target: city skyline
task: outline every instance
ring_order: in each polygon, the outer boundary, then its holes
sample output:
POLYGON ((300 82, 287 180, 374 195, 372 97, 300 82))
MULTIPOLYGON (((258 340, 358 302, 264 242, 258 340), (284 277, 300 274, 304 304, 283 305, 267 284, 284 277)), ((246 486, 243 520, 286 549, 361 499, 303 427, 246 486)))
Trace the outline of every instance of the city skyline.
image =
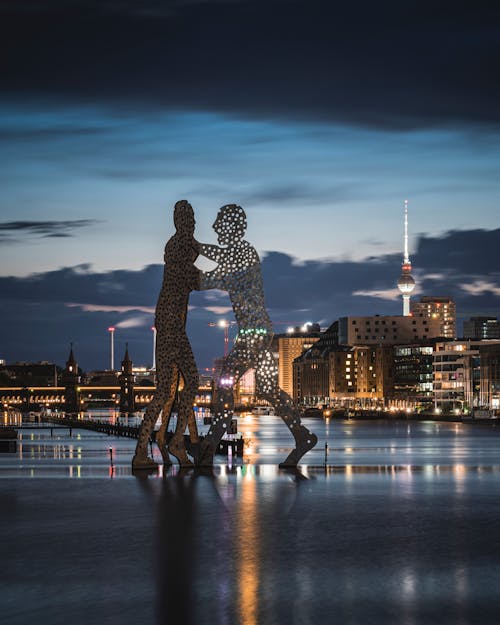
MULTIPOLYGON (((498 314, 500 290, 498 214, 500 158, 500 100, 495 63, 499 53, 498 8, 483 5, 472 13, 468 6, 454 3, 408 5, 392 2, 338 8, 323 2, 141 2, 48 1, 0 3, 3 28, 4 98, 0 110, 2 189, 0 193, 0 275, 1 299, 0 359, 65 361, 71 340, 84 368, 104 368, 109 361, 108 327, 116 326, 116 356, 120 359, 127 341, 134 363, 151 361, 151 324, 161 281, 163 246, 173 232, 172 211, 175 201, 184 197, 193 204, 197 222, 196 235, 201 241, 215 242, 211 225, 221 204, 240 203, 248 214, 247 237, 262 256, 266 302, 277 332, 309 320, 326 325, 347 314, 399 314, 401 306, 397 284, 402 260, 402 205, 408 198, 410 213, 409 252, 417 285, 413 295, 450 295, 457 303, 458 318, 498 314)), ((224 294, 192 294, 189 331, 200 369, 224 350, 222 332, 207 325, 231 314, 224 294)))

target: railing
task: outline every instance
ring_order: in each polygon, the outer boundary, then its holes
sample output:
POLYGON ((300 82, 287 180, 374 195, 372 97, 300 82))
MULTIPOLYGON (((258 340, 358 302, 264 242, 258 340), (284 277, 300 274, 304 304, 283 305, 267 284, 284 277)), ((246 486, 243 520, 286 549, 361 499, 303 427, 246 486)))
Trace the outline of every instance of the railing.
MULTIPOLYGON (((56 415, 40 415, 41 422, 47 424, 57 424, 58 427, 77 428, 81 428, 105 434, 109 436, 114 436, 138 439, 140 426, 131 426, 122 424, 105 422, 93 419, 84 419, 78 418, 68 415, 54 416, 56 415)), ((233 456, 243 456, 244 440, 241 436, 237 437, 232 437, 229 435, 221 440, 217 449, 216 453, 219 454, 227 455, 230 449, 233 456)), ((184 436, 186 443, 186 447, 189 448, 190 444, 189 434, 184 436)), ((153 443, 156 439, 156 432, 154 429, 151 434, 151 440, 153 443)), ((167 442, 173 436, 173 432, 166 432, 167 442)), ((199 440, 203 439, 202 435, 199 440)))

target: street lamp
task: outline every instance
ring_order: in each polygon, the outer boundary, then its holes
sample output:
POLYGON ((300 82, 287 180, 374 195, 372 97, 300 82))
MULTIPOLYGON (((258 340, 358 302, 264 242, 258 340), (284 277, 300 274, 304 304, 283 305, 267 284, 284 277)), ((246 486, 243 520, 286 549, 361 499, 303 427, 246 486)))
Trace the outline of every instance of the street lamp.
POLYGON ((228 333, 229 331, 229 323, 225 320, 219 320, 218 325, 220 327, 224 329, 224 357, 226 357, 228 353, 228 349, 229 337, 228 333))
POLYGON ((110 334, 110 357, 111 371, 114 371, 114 337, 115 327, 109 327, 108 330, 110 334))
POLYGON ((152 326, 151 329, 153 333, 153 360, 152 369, 155 370, 156 368, 156 341, 157 331, 155 326, 152 326))
POLYGON ((229 336, 229 327, 233 325, 237 325, 235 321, 229 321, 221 319, 217 323, 213 322, 209 322, 208 325, 212 327, 217 326, 224 329, 224 357, 228 356, 229 336))

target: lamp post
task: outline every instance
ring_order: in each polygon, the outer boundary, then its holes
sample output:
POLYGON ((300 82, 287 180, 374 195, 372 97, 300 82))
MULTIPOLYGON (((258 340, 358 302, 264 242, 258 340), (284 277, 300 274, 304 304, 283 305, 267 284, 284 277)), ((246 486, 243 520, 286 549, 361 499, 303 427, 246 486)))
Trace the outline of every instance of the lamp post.
POLYGON ((114 337, 115 327, 109 327, 108 330, 110 334, 110 357, 111 371, 114 371, 114 337))
POLYGON ((152 326, 151 329, 153 333, 153 354, 152 369, 155 370, 156 368, 156 339, 157 331, 155 326, 152 326))
POLYGON ((208 325, 212 327, 216 326, 224 329, 224 357, 228 356, 229 346, 229 326, 237 325, 235 321, 229 321, 222 319, 217 322, 209 322, 208 325))
POLYGON ((229 323, 225 320, 219 320, 218 325, 220 327, 224 329, 224 357, 226 357, 228 353, 229 336, 228 331, 229 333, 229 323))

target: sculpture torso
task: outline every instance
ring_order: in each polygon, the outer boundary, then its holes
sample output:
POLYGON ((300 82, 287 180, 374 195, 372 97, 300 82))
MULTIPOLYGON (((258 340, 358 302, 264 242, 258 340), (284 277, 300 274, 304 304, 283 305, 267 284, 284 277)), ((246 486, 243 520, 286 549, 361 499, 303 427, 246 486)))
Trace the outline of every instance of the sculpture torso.
POLYGON ((229 295, 239 330, 246 329, 263 329, 270 333, 272 332, 272 325, 265 306, 264 298, 263 283, 259 258, 255 249, 244 239, 229 247, 221 247, 210 245, 201 245, 200 253, 219 264, 213 271, 202 274, 201 288, 204 290, 214 288, 227 291, 229 295))
POLYGON ((199 289, 200 281, 200 272, 192 263, 186 264, 184 259, 192 257, 194 261, 196 256, 192 238, 175 235, 166 243, 164 255, 164 270, 162 286, 156 308, 155 322, 158 333, 164 335, 174 335, 185 331, 189 295, 192 290, 199 289))

